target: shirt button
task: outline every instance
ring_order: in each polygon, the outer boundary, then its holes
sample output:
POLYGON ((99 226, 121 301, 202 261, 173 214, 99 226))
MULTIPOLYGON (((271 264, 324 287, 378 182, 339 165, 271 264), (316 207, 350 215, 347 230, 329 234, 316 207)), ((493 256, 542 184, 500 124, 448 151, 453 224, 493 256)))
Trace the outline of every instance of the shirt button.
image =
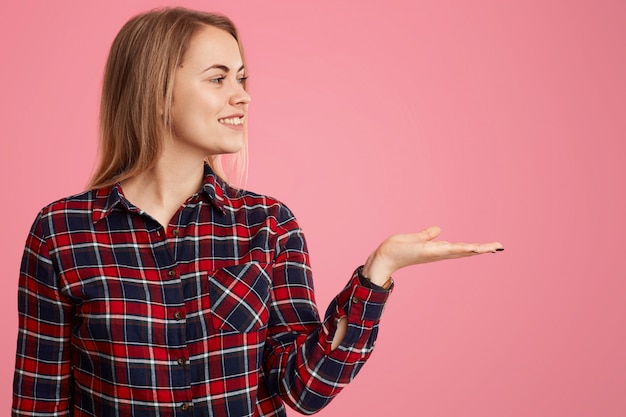
POLYGON ((182 366, 185 365, 186 361, 187 360, 183 357, 181 357, 177 359, 177 361, 178 365, 182 366))
POLYGON ((181 409, 182 411, 186 411, 193 405, 187 402, 186 402, 182 404, 181 409))
POLYGON ((177 320, 181 320, 183 316, 181 312, 180 311, 176 311, 174 314, 175 319, 177 320))
POLYGON ((175 277, 176 275, 176 270, 174 269, 172 269, 168 271, 168 276, 171 277, 175 277))
POLYGON ((173 229, 172 232, 173 236, 175 236, 175 237, 179 235, 179 229, 175 228, 177 229, 173 229))
POLYGON ((352 298, 352 303, 357 304, 361 301, 360 300, 358 297, 354 296, 352 298))

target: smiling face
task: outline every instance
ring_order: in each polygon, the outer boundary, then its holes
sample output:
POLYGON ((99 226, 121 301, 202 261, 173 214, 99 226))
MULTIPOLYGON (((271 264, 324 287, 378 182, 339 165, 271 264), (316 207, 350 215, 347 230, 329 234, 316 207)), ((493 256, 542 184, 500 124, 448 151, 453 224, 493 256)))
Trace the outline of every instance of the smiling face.
POLYGON ((197 154, 201 159, 206 156, 238 152, 244 143, 247 127, 247 114, 250 97, 245 90, 245 72, 239 46, 234 37, 226 31, 207 25, 194 34, 184 55, 182 62, 175 74, 171 109, 172 131, 173 135, 166 149, 173 147, 183 152, 197 154))

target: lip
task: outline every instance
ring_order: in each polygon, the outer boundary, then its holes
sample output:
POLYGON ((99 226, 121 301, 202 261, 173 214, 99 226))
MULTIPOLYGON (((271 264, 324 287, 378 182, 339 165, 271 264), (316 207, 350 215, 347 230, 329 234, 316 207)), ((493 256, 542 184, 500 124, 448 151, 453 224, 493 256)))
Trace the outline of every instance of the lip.
POLYGON ((218 117, 218 120, 223 119, 231 118, 235 117, 244 118, 245 116, 245 114, 241 113, 235 113, 237 114, 233 114, 221 117, 218 117))
POLYGON ((245 114, 241 113, 235 113, 237 114, 232 114, 227 116, 221 117, 218 118, 218 122, 221 125, 228 128, 235 130, 243 130, 245 125, 245 114), (220 123, 219 120, 224 119, 233 118, 237 117, 241 119, 241 124, 237 125, 226 124, 224 123, 220 123))

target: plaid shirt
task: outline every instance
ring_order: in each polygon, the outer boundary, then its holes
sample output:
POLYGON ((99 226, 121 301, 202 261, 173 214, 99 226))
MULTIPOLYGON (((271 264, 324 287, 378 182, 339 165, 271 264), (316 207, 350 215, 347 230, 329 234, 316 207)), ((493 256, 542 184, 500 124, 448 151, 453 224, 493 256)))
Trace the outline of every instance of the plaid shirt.
POLYGON ((324 407, 357 373, 373 349, 382 310, 389 293, 365 287, 355 272, 347 285, 331 303, 322 324, 315 306, 310 266, 304 237, 292 213, 281 203, 269 197, 234 190, 219 180, 207 166, 204 186, 178 210, 167 229, 125 199, 120 185, 94 190, 52 203, 40 212, 27 239, 19 282, 19 330, 14 380, 13 415, 134 416, 285 416, 284 403, 308 415, 324 407), (338 318, 347 317, 349 330, 338 349, 330 350, 338 318))

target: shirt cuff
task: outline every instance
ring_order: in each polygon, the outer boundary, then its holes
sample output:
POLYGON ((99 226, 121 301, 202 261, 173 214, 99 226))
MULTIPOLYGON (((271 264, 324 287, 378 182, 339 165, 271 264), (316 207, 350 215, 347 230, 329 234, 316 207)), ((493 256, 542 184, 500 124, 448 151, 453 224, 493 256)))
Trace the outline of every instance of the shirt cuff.
POLYGON ((362 277, 360 273, 362 265, 354 271, 349 283, 340 296, 339 304, 345 312, 349 321, 371 321, 378 322, 382 315, 387 300, 393 289, 393 285, 387 290, 370 282, 370 281, 362 277))
POLYGON ((324 322, 327 351, 325 352, 336 358, 355 355, 356 361, 369 356, 374 346, 378 331, 378 326, 384 310, 385 305, 393 287, 388 290, 382 289, 378 290, 364 286, 359 277, 359 268, 352 275, 349 282, 335 298, 329 307, 324 322), (345 336, 337 349, 331 351, 331 346, 337 327, 337 322, 344 317, 347 321, 347 328, 345 336))
POLYGON ((382 286, 375 284, 369 279, 364 276, 362 272, 364 266, 360 266, 356 271, 361 285, 373 290, 382 291, 390 291, 394 284, 394 280, 390 277, 388 281, 382 286))

